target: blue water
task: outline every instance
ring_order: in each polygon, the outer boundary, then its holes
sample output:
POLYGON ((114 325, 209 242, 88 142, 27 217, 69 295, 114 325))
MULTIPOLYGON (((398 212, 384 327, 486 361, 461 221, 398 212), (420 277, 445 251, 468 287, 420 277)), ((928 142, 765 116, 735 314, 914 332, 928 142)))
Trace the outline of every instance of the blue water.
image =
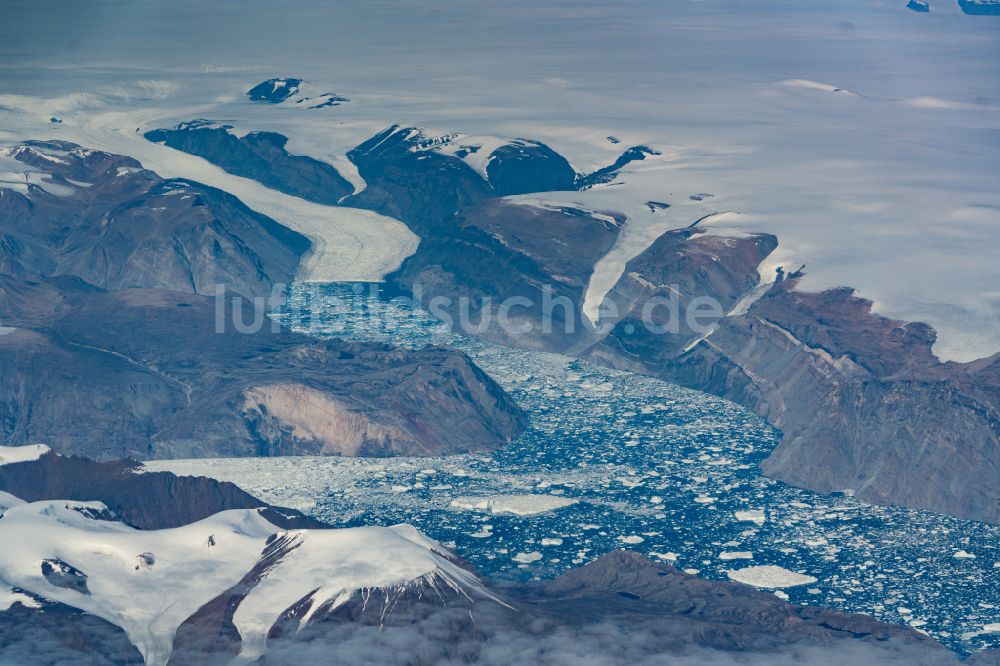
POLYGON ((388 301, 367 285, 294 285, 287 304, 274 317, 295 329, 313 336, 382 341, 409 348, 438 343, 463 350, 506 389, 531 418, 527 432, 509 446, 492 454, 390 459, 293 458, 197 462, 202 473, 229 478, 272 502, 301 505, 318 517, 338 525, 411 523, 435 539, 453 546, 460 555, 488 574, 516 579, 549 577, 620 547, 630 548, 709 578, 726 579, 728 570, 755 565, 776 565, 817 578, 817 582, 783 590, 792 601, 867 613, 887 621, 912 624, 962 653, 1000 645, 1000 633, 982 633, 983 626, 1000 620, 1000 528, 921 511, 865 504, 844 495, 820 495, 762 477, 757 465, 777 445, 780 435, 757 416, 726 401, 646 377, 611 370, 558 355, 517 350, 452 335, 426 313, 403 302, 388 301), (565 498, 576 503, 536 515, 509 515, 471 508, 463 498, 515 494, 565 498), (737 520, 736 511, 764 510, 764 524, 737 520), (722 552, 752 552, 752 559, 720 560, 722 552), (976 558, 955 558, 963 550, 976 558))

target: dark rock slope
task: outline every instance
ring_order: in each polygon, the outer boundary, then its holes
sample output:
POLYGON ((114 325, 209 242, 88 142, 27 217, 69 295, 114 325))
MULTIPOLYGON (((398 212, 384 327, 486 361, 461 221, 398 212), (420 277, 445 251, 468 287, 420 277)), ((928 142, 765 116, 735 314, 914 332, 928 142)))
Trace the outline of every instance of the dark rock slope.
POLYGON ((348 153, 367 185, 363 191, 345 200, 345 205, 369 209, 401 220, 421 237, 445 233, 452 227, 454 215, 460 210, 496 195, 488 183, 462 159, 433 149, 433 143, 416 128, 402 128, 394 125, 364 142, 348 153))
POLYGON ((24 666, 48 666, 70 664, 77 666, 142 666, 145 661, 122 629, 100 618, 63 604, 35 597, 19 591, 24 601, 16 601, 8 608, 0 610, 0 663, 24 666))
POLYGON ((64 456, 50 452, 33 461, 0 465, 0 489, 27 502, 55 499, 103 502, 114 518, 138 529, 149 530, 171 528, 196 522, 221 511, 233 509, 260 509, 266 519, 284 529, 323 528, 324 524, 291 509, 272 507, 233 484, 204 477, 177 476, 169 472, 143 472, 141 463, 127 459, 100 462, 77 456, 64 456))
MULTIPOLYGON (((267 104, 280 104, 284 103, 293 104, 295 108, 314 110, 336 107, 349 100, 343 96, 330 92, 302 94, 303 80, 295 78, 273 78, 256 85, 247 91, 246 96, 251 102, 267 104)), ((313 87, 306 83, 305 89, 309 89, 313 87)))
POLYGON ((621 316, 606 339, 588 353, 595 360, 657 375, 697 389, 717 394, 749 407, 783 431, 783 441, 762 466, 767 475, 821 492, 851 490, 867 501, 924 508, 972 519, 1000 522, 1000 490, 996 474, 1000 461, 1000 357, 964 364, 938 362, 931 352, 936 333, 925 324, 896 321, 871 313, 871 302, 855 296, 849 288, 809 294, 798 289, 800 273, 779 274, 775 284, 756 294, 757 265, 776 246, 773 236, 726 238, 684 230, 667 234, 629 264, 610 298, 621 306, 621 316), (678 290, 682 304, 699 295, 715 298, 730 316, 718 319, 705 335, 688 329, 682 307, 679 327, 665 333, 648 331, 640 317, 644 302, 670 288, 678 290))
POLYGON ((487 168, 488 182, 458 156, 434 150, 439 146, 415 129, 393 126, 348 153, 368 185, 364 191, 345 200, 345 204, 371 209, 400 219, 423 239, 415 255, 406 260, 400 270, 386 277, 388 283, 413 294, 429 308, 437 298, 438 311, 458 323, 463 309, 472 330, 488 338, 534 348, 567 351, 585 345, 590 333, 582 313, 583 297, 595 263, 615 244, 624 218, 620 215, 589 211, 569 206, 544 206, 499 199, 500 194, 575 188, 568 162, 545 145, 525 140, 498 148, 487 168), (500 303, 512 296, 527 300, 511 303, 506 315, 513 326, 503 326, 498 319, 500 303))
POLYGON ((605 665, 633 663, 716 664, 866 663, 920 665, 955 665, 959 661, 941 645, 907 627, 883 624, 866 616, 792 604, 744 585, 700 579, 633 553, 618 551, 564 574, 556 580, 503 589, 506 606, 489 600, 402 595, 397 604, 384 602, 374 590, 369 604, 348 604, 291 631, 272 631, 263 663, 288 664, 323 656, 374 663, 438 664, 443 663, 505 664, 512 663, 564 664, 573 661, 605 665), (407 644, 407 655, 400 659, 391 646, 407 644))
POLYGON ((654 626, 659 650, 680 650, 695 647, 743 653, 780 652, 787 646, 810 646, 831 655, 847 654, 859 643, 871 649, 870 654, 901 663, 950 663, 954 657, 935 641, 907 627, 882 623, 867 616, 829 609, 791 604, 771 594, 742 584, 709 580, 685 573, 665 563, 655 563, 636 553, 616 550, 584 566, 569 571, 554 580, 529 586, 520 598, 531 607, 557 614, 575 625, 591 625, 610 618, 632 618, 634 630, 654 626))
POLYGON ((577 174, 567 160, 542 142, 520 139, 511 143, 500 146, 492 154, 486 169, 488 179, 495 192, 502 196, 538 192, 571 190, 575 189, 577 174))
POLYGON ((25 171, 42 172, 50 186, 30 185, 27 192, 0 188, 0 272, 14 275, 75 276, 104 289, 151 287, 213 295, 217 283, 246 296, 268 294, 275 283, 288 283, 293 279, 301 257, 309 248, 308 239, 253 211, 225 192, 191 181, 176 179, 164 180, 131 158, 87 149, 64 142, 31 142, 5 149, 5 154, 25 165, 25 171))
POLYGON ((609 329, 601 344, 589 353, 593 360, 610 360, 617 366, 634 359, 637 371, 655 365, 665 358, 673 358, 700 335, 699 325, 717 323, 722 314, 728 313, 757 286, 759 279, 757 267, 777 246, 777 239, 770 235, 755 235, 738 238, 715 236, 694 226, 665 233, 640 255, 628 263, 622 276, 607 297, 603 307, 608 316, 600 322, 609 329), (702 308, 696 300, 704 296, 720 306, 715 315, 699 316, 702 308))
POLYGON ((0 276, 0 320, 11 330, 0 338, 0 440, 8 445, 44 441, 57 451, 104 459, 315 454, 348 455, 425 455, 493 449, 513 439, 523 428, 524 416, 503 390, 462 354, 442 349, 409 351, 380 346, 315 340, 281 329, 238 296, 217 301, 192 294, 159 290, 128 290, 106 293, 76 281, 28 282, 0 276))
POLYGON ((426 306, 433 297, 447 297, 451 302, 440 309, 456 322, 459 317, 459 299, 466 299, 468 317, 478 331, 485 315, 493 324, 480 327, 482 336, 535 348, 572 351, 593 341, 582 313, 583 295, 595 263, 615 242, 623 219, 620 215, 588 211, 573 207, 547 206, 502 200, 507 195, 582 189, 613 181, 627 164, 659 153, 642 145, 627 149, 614 163, 590 174, 578 174, 564 157, 542 142, 519 138, 495 148, 486 160, 485 177, 463 159, 483 149, 480 145, 464 145, 460 136, 428 137, 418 128, 392 125, 347 153, 367 185, 363 190, 342 199, 342 190, 311 172, 304 178, 297 171, 294 161, 305 159, 284 152, 284 137, 268 134, 268 151, 263 158, 251 145, 262 142, 254 133, 239 140, 224 127, 210 127, 202 121, 147 133, 147 138, 205 158, 232 172, 257 179, 275 189, 318 202, 366 208, 401 220, 423 239, 415 255, 386 281, 398 289, 416 294, 426 306), (511 295, 529 299, 533 305, 510 310, 517 334, 496 324, 498 302, 511 295), (556 299, 550 330, 543 330, 543 300, 556 299), (543 286, 552 287, 547 298, 543 286))
POLYGON ((353 186, 328 164, 309 157, 290 154, 285 148, 288 139, 280 134, 269 132, 252 132, 240 137, 235 136, 228 125, 215 125, 206 121, 192 121, 170 129, 153 130, 144 135, 146 139, 204 158, 233 174, 256 180, 268 187, 321 204, 335 205, 344 197, 353 192, 353 186))
POLYGON ((451 233, 425 237, 417 253, 405 261, 399 271, 386 277, 387 281, 410 292, 431 311, 454 324, 457 330, 524 347, 567 351, 584 346, 593 333, 581 313, 586 290, 595 262, 613 246, 623 222, 622 216, 602 215, 570 207, 528 206, 493 198, 462 210, 455 216, 451 233))

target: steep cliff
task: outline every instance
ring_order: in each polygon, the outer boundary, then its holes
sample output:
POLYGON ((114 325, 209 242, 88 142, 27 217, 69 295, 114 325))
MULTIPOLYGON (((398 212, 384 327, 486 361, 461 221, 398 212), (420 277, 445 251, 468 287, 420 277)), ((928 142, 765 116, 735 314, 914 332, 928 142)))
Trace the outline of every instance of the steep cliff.
POLYGON ((925 324, 895 321, 870 312, 872 304, 845 288, 813 293, 799 290, 800 274, 779 272, 774 285, 758 287, 758 264, 777 246, 772 236, 726 238, 684 230, 668 233, 630 264, 609 298, 620 306, 620 317, 605 340, 587 353, 593 360, 652 374, 727 398, 751 408, 784 432, 783 441, 761 467, 769 476, 823 492, 848 490, 868 501, 929 509, 971 519, 1000 522, 1000 492, 995 471, 1000 464, 1000 357, 968 364, 940 363, 932 353, 935 332, 925 324), (667 291, 676 292, 679 310, 659 307, 660 317, 676 313, 678 324, 670 330, 649 329, 641 314, 646 303, 667 291), (725 314, 697 333, 688 326, 684 307, 702 295, 716 300, 725 314))
POLYGON ((87 149, 64 142, 31 142, 2 149, 2 155, 23 168, 30 183, 21 188, 0 188, 0 270, 11 275, 76 276, 103 289, 161 288, 213 295, 217 283, 246 296, 267 295, 275 283, 289 283, 294 277, 301 258, 309 249, 308 239, 247 208, 238 199, 222 191, 192 181, 161 178, 131 158, 87 149))
POLYGON ((10 444, 44 441, 58 451, 105 459, 308 454, 363 455, 424 455, 493 449, 513 439, 523 428, 524 416, 502 389, 462 354, 442 349, 400 350, 384 346, 319 341, 281 329, 245 300, 231 295, 219 300, 163 290, 128 290, 106 293, 76 282, 31 283, 0 277, 0 311, 8 331, 0 340, 0 439, 10 444))

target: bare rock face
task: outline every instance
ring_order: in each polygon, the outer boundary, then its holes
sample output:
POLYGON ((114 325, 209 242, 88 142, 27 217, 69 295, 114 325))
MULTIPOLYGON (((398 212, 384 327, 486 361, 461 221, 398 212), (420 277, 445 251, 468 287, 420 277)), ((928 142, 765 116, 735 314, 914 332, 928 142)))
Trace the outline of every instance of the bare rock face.
MULTIPOLYGON (((294 510, 270 506, 231 483, 203 477, 177 476, 168 472, 143 472, 141 463, 128 459, 103 462, 75 456, 64 456, 50 452, 33 461, 0 465, 0 490, 27 502, 57 499, 84 501, 100 501, 108 507, 109 514, 101 519, 120 521, 138 529, 151 530, 177 527, 201 520, 221 511, 236 509, 259 509, 269 521, 284 529, 321 528, 325 525, 294 510)), ((51 562, 47 573, 43 562, 43 574, 86 589, 86 577, 75 576, 58 562, 51 562)))
POLYGON ((748 657, 769 653, 781 654, 790 646, 814 648, 818 657, 851 651, 869 655, 873 663, 954 664, 955 657, 935 641, 907 627, 882 623, 864 615, 822 608, 791 604, 771 594, 738 583, 713 581, 686 574, 669 565, 652 561, 629 551, 616 551, 528 590, 523 600, 566 618, 573 624, 591 624, 606 618, 631 619, 634 631, 654 621, 660 650, 688 650, 699 647, 744 654, 748 657))
POLYGON ((144 135, 147 139, 206 159, 233 174, 257 180, 266 186, 322 204, 336 205, 340 199, 352 193, 354 187, 330 165, 309 157, 289 154, 285 149, 287 137, 273 132, 252 132, 240 137, 233 134, 230 126, 213 124, 206 121, 191 121, 170 129, 153 130, 144 135))
POLYGON ((77 282, 31 283, 0 277, 0 302, 5 326, 14 330, 0 337, 0 439, 6 444, 44 441, 57 451, 104 459, 317 454, 360 455, 439 455, 443 453, 490 450, 509 442, 522 431, 526 418, 501 388, 462 354, 442 349, 401 350, 379 345, 320 341, 290 332, 265 319, 246 300, 230 295, 220 301, 190 294, 157 290, 126 290, 107 294, 77 282), (238 330, 233 314, 245 324, 260 315, 261 327, 238 330))
POLYGON ((24 666, 51 666, 55 664, 73 664, 77 666, 142 666, 144 662, 141 655, 122 629, 100 618, 63 604, 25 595, 25 600, 0 611, 0 663, 24 666))
POLYGON ((606 298, 604 308, 609 315, 600 324, 611 328, 606 337, 588 354, 592 359, 609 362, 613 365, 626 365, 629 359, 636 359, 635 367, 638 371, 675 356, 702 334, 693 328, 701 323, 714 324, 754 290, 760 280, 756 268, 777 246, 777 239, 770 235, 752 235, 736 238, 713 235, 694 226, 665 233, 644 252, 628 263, 621 278, 606 298), (700 316, 701 308, 698 299, 704 298, 721 307, 715 315, 700 316))
POLYGON ((374 659, 389 647, 382 661, 429 665, 446 661, 490 665, 511 663, 511 658, 530 658, 532 663, 557 664, 578 653, 594 663, 644 663, 655 656, 680 663, 699 663, 698 655, 711 656, 712 663, 784 663, 795 655, 803 663, 826 663, 850 655, 864 663, 951 666, 959 661, 937 642, 907 627, 885 624, 862 615, 792 604, 742 584, 704 580, 629 552, 617 551, 550 581, 503 588, 504 602, 464 595, 459 590, 370 590, 367 599, 356 597, 325 612, 313 614, 303 626, 298 623, 297 605, 290 608, 270 633, 263 664, 285 664, 314 655, 345 654, 362 646, 374 659), (390 646, 407 645, 406 659, 396 660, 390 646))
POLYGON ((480 175, 460 158, 431 150, 419 150, 430 141, 418 128, 406 128, 393 125, 354 148, 348 155, 368 185, 364 190, 346 199, 344 205, 369 209, 401 220, 422 238, 431 235, 437 230, 449 227, 456 211, 496 195, 491 187, 480 175))
POLYGON ((87 575, 74 567, 59 559, 42 560, 41 567, 42 576, 53 586, 72 590, 85 595, 90 594, 87 584, 87 575))
POLYGON ((747 402, 786 434, 782 442, 761 467, 770 476, 821 491, 852 490, 863 499, 879 503, 920 507, 971 519, 1000 522, 1000 492, 995 471, 1000 462, 1000 384, 997 380, 998 358, 974 364, 939 363, 930 352, 935 333, 925 325, 894 321, 870 313, 871 302, 855 297, 849 289, 816 294, 799 293, 794 278, 779 283, 743 317, 727 321, 709 341, 709 355, 721 349, 737 371, 752 377, 762 399, 747 402))
POLYGON ((757 266, 777 245, 772 236, 722 238, 685 230, 668 233, 630 264, 610 296, 623 314, 606 339, 588 352, 589 358, 618 367, 651 373, 686 386, 725 397, 750 408, 784 432, 783 441, 761 467, 768 476, 822 492, 851 490, 867 501, 924 508, 972 519, 1000 522, 1000 491, 994 471, 1000 463, 1000 357, 967 364, 940 363, 931 351, 936 335, 926 324, 895 321, 871 313, 871 303, 845 288, 814 294, 798 290, 799 273, 779 274, 776 283, 762 291, 758 287, 757 266), (649 332, 639 314, 651 298, 672 291, 680 304, 680 325, 669 331, 649 332), (713 297, 728 315, 716 321, 707 333, 698 334, 685 324, 684 305, 700 295, 713 297))
POLYGON ((274 429, 291 428, 291 436, 302 442, 315 442, 319 453, 325 454, 355 456, 369 448, 383 451, 390 450, 394 442, 406 439, 406 433, 397 426, 375 422, 365 415, 352 410, 349 406, 333 396, 305 385, 296 383, 283 383, 253 387, 244 392, 244 409, 262 424, 266 422, 274 429))
POLYGON ((28 185, 25 192, 6 188, 0 198, 0 271, 9 275, 76 276, 102 289, 159 288, 213 295, 216 283, 245 296, 268 295, 274 283, 288 283, 293 279, 301 256, 310 249, 308 239, 247 208, 237 198, 214 188, 182 179, 164 180, 131 158, 85 149, 65 141, 31 142, 3 149, 4 155, 20 162, 43 183, 28 185))

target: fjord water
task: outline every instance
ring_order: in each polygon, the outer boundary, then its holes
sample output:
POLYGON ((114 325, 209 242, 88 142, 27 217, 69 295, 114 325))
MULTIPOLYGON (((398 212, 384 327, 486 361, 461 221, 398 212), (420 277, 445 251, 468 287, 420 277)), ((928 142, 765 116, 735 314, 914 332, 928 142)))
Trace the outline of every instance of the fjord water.
POLYGON ((915 510, 864 504, 846 494, 820 495, 762 477, 757 465, 777 444, 781 435, 757 416, 727 401, 650 378, 611 370, 555 354, 517 350, 453 335, 442 323, 405 300, 385 298, 373 284, 294 284, 286 304, 272 316, 292 328, 316 336, 385 342, 406 347, 442 344, 462 349, 507 389, 530 417, 530 427, 517 441, 495 453, 429 458, 285 458, 164 461, 148 464, 148 468, 203 474, 235 482, 265 500, 302 509, 337 526, 408 523, 446 544, 487 574, 515 579, 550 577, 618 548, 631 549, 708 578, 726 579, 729 571, 771 564, 817 580, 782 590, 792 601, 867 613, 886 621, 910 624, 963 653, 1000 645, 996 624, 1000 619, 1000 527, 915 510))

